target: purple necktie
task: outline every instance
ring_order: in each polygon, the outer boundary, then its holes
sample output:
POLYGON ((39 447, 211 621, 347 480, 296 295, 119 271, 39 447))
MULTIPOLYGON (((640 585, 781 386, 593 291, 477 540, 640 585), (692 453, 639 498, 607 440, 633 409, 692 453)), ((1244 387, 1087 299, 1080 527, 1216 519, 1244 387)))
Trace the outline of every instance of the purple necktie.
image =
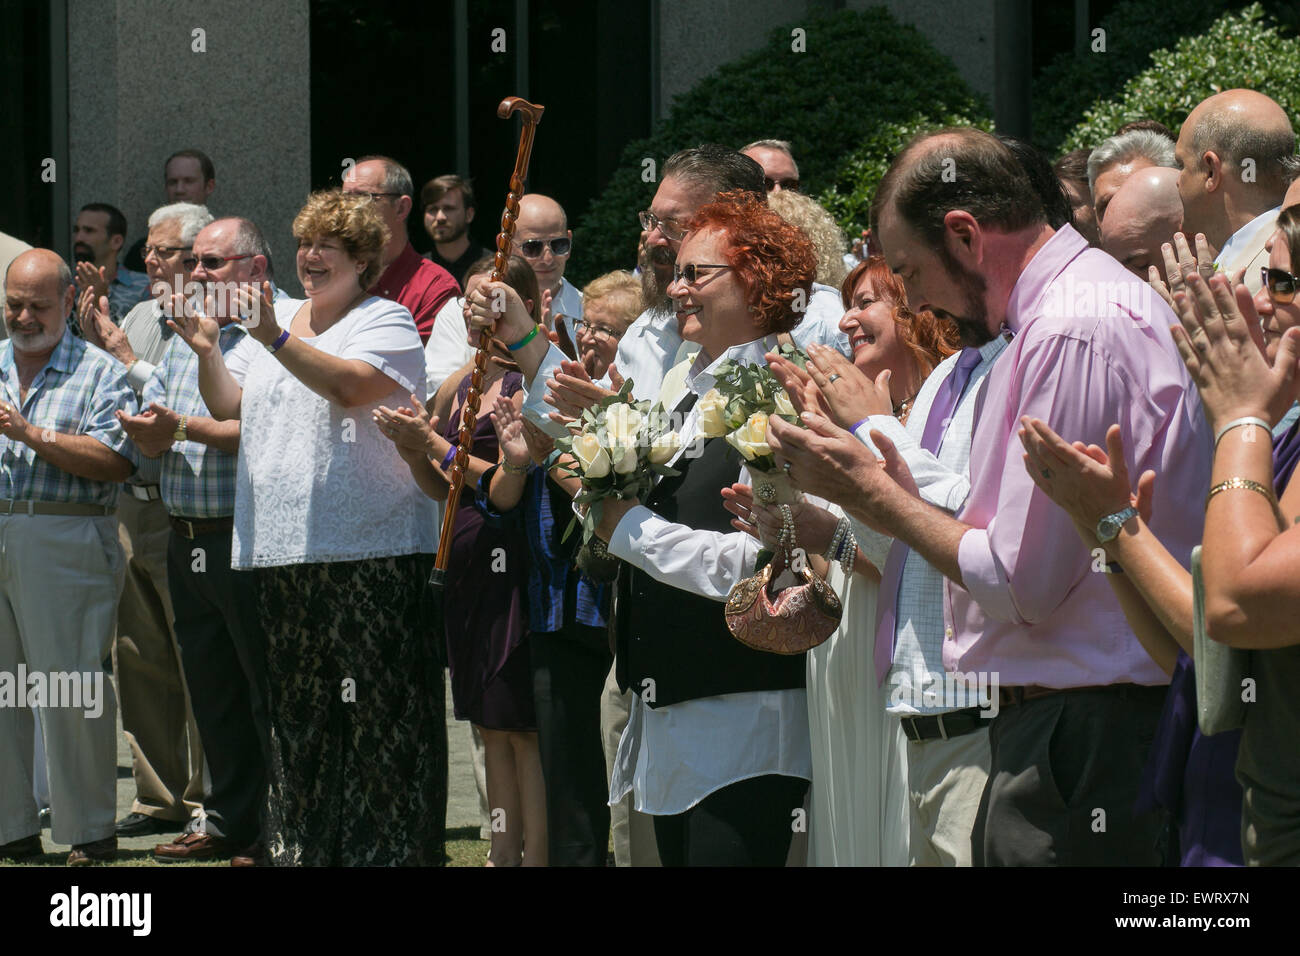
MULTIPOLYGON (((895 539, 888 553, 879 593, 874 655, 877 684, 882 684, 892 664, 896 640, 896 621, 897 599, 903 570, 909 547, 900 540, 895 539)), ((922 448, 936 455, 946 432, 957 404, 963 393, 972 372, 981 363, 980 349, 968 347, 961 352, 955 367, 938 389, 924 428, 921 441, 922 448)))

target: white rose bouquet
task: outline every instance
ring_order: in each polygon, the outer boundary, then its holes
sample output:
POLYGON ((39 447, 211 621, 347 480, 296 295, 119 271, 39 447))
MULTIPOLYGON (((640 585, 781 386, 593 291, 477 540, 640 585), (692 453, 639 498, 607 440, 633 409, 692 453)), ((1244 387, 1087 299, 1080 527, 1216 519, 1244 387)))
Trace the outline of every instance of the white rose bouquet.
MULTIPOLYGON (((768 367, 727 361, 720 364, 715 371, 716 386, 701 397, 698 404, 700 431, 708 437, 722 437, 740 452, 754 477, 755 493, 760 499, 769 503, 794 501, 797 495, 784 473, 779 470, 767 439, 768 420, 772 414, 802 427, 802 423, 787 394, 768 367)), ((806 365, 807 357, 795 347, 782 345, 778 353, 801 367, 806 365)))
MULTIPOLYGON (((586 507, 582 519, 583 547, 578 557, 578 565, 592 577, 601 576, 595 567, 605 548, 593 535, 599 522, 602 503, 611 498, 645 502, 657 476, 674 476, 679 473, 665 465, 681 447, 681 436, 670 428, 670 420, 660 404, 633 400, 631 396, 632 381, 626 380, 617 394, 604 399, 571 425, 572 434, 555 439, 555 449, 572 455, 577 465, 569 471, 581 479, 581 490, 574 500, 575 504, 586 507)), ((565 534, 566 539, 579 520, 575 517, 565 534)))

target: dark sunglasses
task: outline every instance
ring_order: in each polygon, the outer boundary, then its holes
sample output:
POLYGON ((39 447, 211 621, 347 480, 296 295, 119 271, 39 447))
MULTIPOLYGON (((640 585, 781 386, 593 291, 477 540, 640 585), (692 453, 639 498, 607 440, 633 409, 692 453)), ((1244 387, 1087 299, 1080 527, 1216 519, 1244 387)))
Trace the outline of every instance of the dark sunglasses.
POLYGON ((1267 288, 1270 298, 1277 303, 1284 304, 1292 302, 1295 297, 1300 278, 1284 270, 1267 267, 1262 267, 1261 272, 1263 285, 1267 288))
POLYGON ((212 256, 202 256, 198 260, 205 270, 212 271, 221 267, 225 262, 234 261, 251 258, 251 254, 226 257, 212 256))
POLYGON ((778 184, 782 190, 799 191, 800 182, 797 178, 777 180, 764 176, 764 187, 767 192, 771 192, 778 184))
POLYGON ((571 248, 571 240, 567 237, 558 237, 547 240, 535 239, 524 240, 519 245, 519 249, 524 258, 539 258, 543 253, 544 245, 548 245, 554 256, 560 256, 567 255, 571 248))
POLYGON ((700 276, 700 270, 722 270, 735 268, 730 265, 704 264, 690 263, 681 267, 674 265, 674 281, 679 281, 683 279, 690 284, 695 284, 700 276))

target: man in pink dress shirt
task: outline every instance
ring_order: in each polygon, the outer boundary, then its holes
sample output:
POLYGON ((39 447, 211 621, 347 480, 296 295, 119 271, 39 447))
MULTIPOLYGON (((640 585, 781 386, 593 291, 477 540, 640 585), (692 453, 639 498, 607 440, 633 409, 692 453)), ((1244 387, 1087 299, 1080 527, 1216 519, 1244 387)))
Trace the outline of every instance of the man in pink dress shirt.
MULTIPOLYGON (((1009 331, 1013 340, 982 384, 972 440, 969 497, 955 516, 931 507, 880 468, 868 446, 814 415, 812 434, 774 421, 771 441, 803 489, 842 503, 853 516, 907 543, 946 576, 944 667, 965 674, 984 672, 1002 689, 1000 711, 991 726, 992 765, 972 837, 976 865, 1157 865, 1161 818, 1133 815, 1134 799, 1168 679, 1134 637, 1107 581, 1104 552, 1085 547, 1069 518, 1036 488, 1024 465, 1017 433, 1024 415, 1044 419, 1062 436, 1103 447, 1107 426, 1119 422, 1133 477, 1151 468, 1157 475, 1150 526, 1184 564, 1200 538, 1210 469, 1210 439, 1197 396, 1168 333, 1175 315, 1148 287, 1067 225, 1054 232, 1010 152, 992 136, 977 130, 955 128, 918 138, 897 158, 876 192, 871 219, 891 268, 903 278, 912 307, 955 321, 968 346, 1009 331)), ((1110 522, 1121 532, 1135 523, 1119 512, 1110 522)))

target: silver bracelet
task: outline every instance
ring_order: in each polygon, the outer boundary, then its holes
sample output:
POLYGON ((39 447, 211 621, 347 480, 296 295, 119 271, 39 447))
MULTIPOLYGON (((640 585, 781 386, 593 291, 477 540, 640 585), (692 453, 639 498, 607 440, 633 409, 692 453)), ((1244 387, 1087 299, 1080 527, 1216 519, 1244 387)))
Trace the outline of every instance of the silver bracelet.
POLYGON ((1218 430, 1215 436, 1214 446, 1216 449, 1223 436, 1229 431, 1243 425, 1257 425, 1263 428, 1269 433, 1271 441, 1271 424, 1260 417, 1248 416, 1233 420, 1218 430))

